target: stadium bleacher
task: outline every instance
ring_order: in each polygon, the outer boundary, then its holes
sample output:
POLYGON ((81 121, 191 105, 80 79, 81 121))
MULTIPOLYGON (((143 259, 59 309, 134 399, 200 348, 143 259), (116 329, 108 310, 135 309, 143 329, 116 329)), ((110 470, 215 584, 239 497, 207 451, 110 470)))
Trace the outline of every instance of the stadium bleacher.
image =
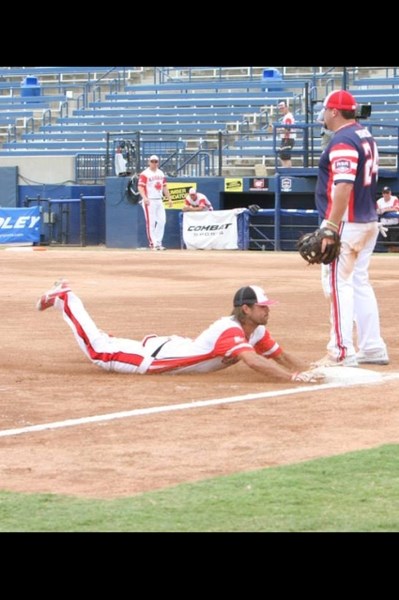
MULTIPOLYGON (((0 94, 9 83, 8 96, 0 95, 0 134, 3 140, 0 156, 30 154, 65 153, 72 156, 74 152, 106 152, 110 136, 154 135, 160 138, 174 134, 195 152, 195 135, 200 146, 216 150, 222 133, 222 161, 225 169, 233 173, 235 164, 246 160, 249 175, 259 159, 275 168, 276 143, 266 127, 276 120, 276 105, 282 98, 288 101, 298 124, 298 137, 293 158, 296 167, 305 164, 304 155, 311 146, 314 162, 320 153, 320 128, 315 123, 311 130, 311 140, 305 143, 305 134, 299 125, 306 122, 305 96, 316 80, 294 77, 270 81, 260 78, 223 79, 174 81, 150 82, 143 77, 143 82, 132 84, 130 75, 135 67, 38 67, 31 69, 0 69, 0 94), (15 93, 28 73, 41 80, 41 95, 27 100, 15 93), (78 100, 72 95, 67 96, 68 84, 84 87, 85 82, 90 84, 90 94, 87 89, 78 100), (111 85, 116 79, 121 84, 117 88, 111 85), (55 86, 61 86, 57 95, 55 86), (51 114, 43 113, 50 108, 51 114)), ((354 78, 350 89, 360 102, 371 103, 373 108, 371 123, 382 127, 374 132, 383 156, 385 152, 389 164, 397 164, 397 158, 388 157, 389 153, 397 151, 397 133, 383 128, 388 125, 395 126, 399 121, 397 77, 354 78)), ((330 77, 318 91, 319 96, 324 96, 334 79, 330 77)))
MULTIPOLYGON (((223 78, 214 73, 212 80, 184 78, 179 73, 179 81, 173 81, 171 75, 161 81, 145 69, 133 76, 134 67, 86 67, 82 68, 40 67, 36 69, 0 69, 0 166, 18 166, 20 181, 45 183, 72 182, 78 185, 103 184, 107 175, 113 175, 115 150, 121 141, 132 143, 133 171, 146 164, 147 157, 153 153, 159 155, 161 165, 168 177, 197 178, 205 176, 242 177, 269 177, 275 173, 292 180, 293 187, 299 183, 295 176, 301 176, 301 184, 310 185, 303 175, 315 178, 321 149, 320 124, 315 122, 316 106, 331 90, 342 86, 342 78, 328 75, 323 81, 312 77, 284 77, 277 81, 266 81, 260 77, 223 78), (295 116, 296 143, 292 152, 292 169, 281 169, 277 155, 280 139, 276 130, 279 117, 277 105, 280 100, 286 100, 295 116), (40 83, 40 92, 30 96, 21 84, 27 75, 37 77, 40 83)), ((399 148, 399 79, 377 77, 350 78, 347 85, 359 102, 372 104, 372 116, 367 122, 377 142, 381 156, 380 163, 390 172, 384 177, 397 177, 399 148)), ((272 192, 280 182, 277 178, 270 187, 272 192)))
POLYGON ((51 110, 50 121, 54 121, 58 116, 62 116, 68 109, 63 109, 69 100, 74 100, 74 94, 93 92, 101 84, 108 91, 119 88, 114 85, 115 81, 125 83, 127 76, 136 69, 132 67, 36 67, 0 68, 0 141, 8 143, 13 137, 16 142, 29 123, 29 129, 36 129, 48 119, 48 113, 43 112, 51 110))

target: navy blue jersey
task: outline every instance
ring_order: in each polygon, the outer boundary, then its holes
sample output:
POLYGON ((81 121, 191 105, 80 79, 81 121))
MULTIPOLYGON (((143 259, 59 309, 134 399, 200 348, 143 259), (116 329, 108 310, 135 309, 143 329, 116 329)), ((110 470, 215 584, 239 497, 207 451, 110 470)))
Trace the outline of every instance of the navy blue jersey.
POLYGON ((351 122, 336 131, 332 139, 320 158, 318 179, 316 186, 316 206, 321 218, 329 218, 331 212, 334 192, 334 185, 341 182, 354 183, 348 206, 342 220, 349 222, 369 222, 378 220, 376 209, 376 199, 378 172, 378 149, 373 137, 367 129, 356 122, 351 122))

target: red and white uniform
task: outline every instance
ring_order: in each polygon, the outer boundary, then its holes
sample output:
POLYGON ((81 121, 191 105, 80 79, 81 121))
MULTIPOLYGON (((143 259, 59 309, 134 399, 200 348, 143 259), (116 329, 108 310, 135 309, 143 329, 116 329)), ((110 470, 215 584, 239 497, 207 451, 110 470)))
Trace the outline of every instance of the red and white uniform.
POLYGON ((212 211, 213 207, 211 203, 205 195, 197 192, 195 196, 189 194, 185 196, 184 205, 187 207, 196 207, 194 208, 200 207, 204 210, 212 211))
MULTIPOLYGON (((281 122, 282 126, 287 125, 293 125, 295 122, 295 120, 292 113, 290 112, 289 112, 283 116, 281 120, 281 122)), ((282 140, 292 139, 295 140, 296 138, 296 134, 294 129, 289 128, 285 131, 282 132, 281 137, 282 140)))
MULTIPOLYGON (((399 200, 397 196, 390 194, 389 198, 382 197, 377 200, 377 212, 382 215, 384 212, 391 211, 393 212, 398 211, 399 213, 399 200)), ((394 217, 386 218, 382 216, 379 221, 384 225, 396 225, 399 223, 399 219, 394 217)))
POLYGON ((176 335, 166 336, 149 335, 140 341, 110 336, 97 328, 81 301, 73 292, 69 291, 56 299, 54 306, 62 311, 64 319, 71 328, 77 342, 84 353, 94 364, 108 371, 145 374, 168 372, 180 373, 195 372, 209 372, 226 368, 237 362, 237 358, 241 352, 250 350, 269 358, 274 358, 281 354, 282 350, 278 343, 273 340, 268 330, 262 325, 258 326, 248 341, 240 324, 231 316, 221 318, 213 323, 195 339, 176 335))
POLYGON ((161 247, 163 239, 166 221, 166 212, 162 201, 163 195, 163 187, 167 182, 163 171, 157 168, 155 171, 148 167, 139 175, 138 186, 143 186, 145 189, 145 195, 150 201, 149 205, 141 202, 143 208, 146 224, 146 234, 151 248, 161 247))

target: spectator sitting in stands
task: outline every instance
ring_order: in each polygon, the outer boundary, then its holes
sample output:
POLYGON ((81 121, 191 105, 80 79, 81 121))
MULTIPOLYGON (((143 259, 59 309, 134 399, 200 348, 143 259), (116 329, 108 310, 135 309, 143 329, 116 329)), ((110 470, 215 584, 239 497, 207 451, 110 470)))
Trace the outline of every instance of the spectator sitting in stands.
MULTIPOLYGON (((380 223, 385 227, 387 227, 386 238, 388 244, 388 251, 393 252, 399 252, 399 230, 398 226, 399 222, 399 218, 392 217, 388 218, 380 217, 380 223)), ((377 212, 380 216, 388 212, 399 212, 399 200, 397 196, 393 196, 390 188, 387 186, 382 189, 382 197, 377 200, 377 212)))
POLYGON ((185 213, 186 212, 212 211, 213 207, 211 203, 205 195, 201 193, 197 193, 194 188, 190 188, 188 195, 187 194, 184 201, 184 205, 182 209, 185 213))

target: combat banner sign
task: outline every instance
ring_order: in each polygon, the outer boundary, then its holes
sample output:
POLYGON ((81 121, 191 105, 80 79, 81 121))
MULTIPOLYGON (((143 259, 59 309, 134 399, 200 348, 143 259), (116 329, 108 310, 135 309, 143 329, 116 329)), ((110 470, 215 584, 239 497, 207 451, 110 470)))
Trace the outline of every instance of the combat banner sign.
POLYGON ((183 213, 183 225, 182 233, 184 243, 187 249, 238 249, 237 210, 221 210, 219 211, 191 212, 183 213))

